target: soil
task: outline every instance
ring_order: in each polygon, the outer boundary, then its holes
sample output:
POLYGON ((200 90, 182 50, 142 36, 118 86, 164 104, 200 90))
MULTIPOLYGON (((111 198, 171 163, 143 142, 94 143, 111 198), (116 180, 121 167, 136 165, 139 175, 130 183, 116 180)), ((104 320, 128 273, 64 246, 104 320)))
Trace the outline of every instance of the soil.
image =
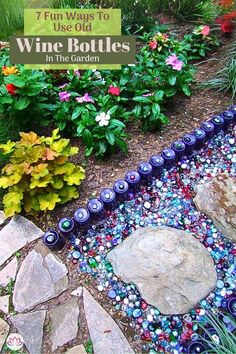
MULTIPOLYGON (((116 180, 124 177, 125 173, 129 170, 136 169, 139 162, 149 160, 150 156, 160 152, 164 147, 168 147, 175 140, 199 126, 204 121, 227 108, 232 103, 230 95, 216 92, 199 89, 198 84, 212 76, 218 69, 226 47, 231 40, 222 38, 223 44, 217 51, 203 61, 197 63, 198 71, 196 77, 196 83, 193 84, 193 94, 189 97, 177 97, 172 100, 167 108, 166 114, 170 120, 170 124, 165 126, 160 132, 154 133, 141 133, 139 126, 129 126, 127 130, 130 137, 128 141, 129 147, 129 154, 126 156, 121 153, 112 156, 104 160, 97 160, 94 156, 84 161, 83 152, 83 146, 76 140, 72 138, 72 144, 80 147, 80 153, 77 157, 72 159, 75 163, 84 165, 86 172, 86 178, 79 188, 80 198, 65 205, 60 207, 56 207, 54 211, 39 215, 35 218, 30 217, 41 229, 46 231, 50 227, 57 227, 58 220, 65 216, 73 216, 74 211, 80 207, 86 206, 88 199, 95 196, 99 196, 100 191, 105 187, 111 187, 116 180)), ((128 340, 137 353, 141 353, 141 343, 133 340, 133 331, 125 317, 120 313, 114 310, 111 300, 108 300, 106 295, 97 291, 95 280, 88 275, 84 274, 78 274, 76 265, 66 260, 67 256, 67 248, 57 254, 65 263, 68 268, 69 282, 69 289, 58 297, 45 304, 44 308, 52 308, 63 302, 69 297, 71 292, 79 286, 85 286, 114 319, 126 335, 128 340)), ((89 338, 89 335, 81 300, 80 298, 81 315, 79 323, 80 325, 78 336, 70 345, 70 347, 81 343, 85 345, 89 338)), ((50 354, 49 343, 50 324, 47 318, 48 322, 45 327, 45 332, 43 354, 50 354)), ((20 261, 22 261, 35 244, 42 241, 37 241, 22 250, 20 261)), ((189 29, 189 25, 185 26, 178 30, 183 33, 189 29)), ((57 353, 63 353, 67 347, 57 350, 57 353)))

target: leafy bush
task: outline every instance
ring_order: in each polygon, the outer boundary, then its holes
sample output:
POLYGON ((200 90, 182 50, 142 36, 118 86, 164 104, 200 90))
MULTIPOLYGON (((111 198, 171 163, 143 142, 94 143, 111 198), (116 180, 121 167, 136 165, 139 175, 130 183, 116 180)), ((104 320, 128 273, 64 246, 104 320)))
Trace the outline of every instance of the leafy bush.
POLYGON ((227 48, 225 57, 221 64, 219 71, 214 75, 214 77, 202 84, 201 83, 201 87, 218 90, 216 91, 220 92, 222 91, 225 92, 230 92, 232 95, 232 99, 235 97, 236 93, 236 43, 234 40, 233 43, 227 48))
POLYGON ((220 45, 218 38, 214 35, 209 32, 211 32, 210 27, 205 25, 204 27, 203 25, 195 28, 193 32, 184 36, 183 43, 184 44, 183 48, 187 53, 189 57, 189 60, 196 59, 200 59, 198 58, 204 57, 210 52, 215 49, 220 45))
POLYGON ((113 152, 118 148, 127 153, 127 147, 124 140, 125 136, 124 130, 126 122, 131 122, 132 118, 140 122, 144 131, 158 129, 162 124, 166 124, 168 120, 164 113, 165 105, 169 98, 179 93, 189 96, 191 92, 190 85, 194 78, 195 69, 188 61, 188 55, 183 49, 183 44, 165 34, 157 33, 149 44, 144 46, 136 57, 137 65, 124 66, 118 71, 105 70, 101 72, 89 70, 81 73, 77 70, 71 71, 64 76, 65 83, 57 88, 58 94, 55 98, 57 105, 54 115, 55 123, 62 131, 82 138, 86 146, 86 153, 88 157, 92 152, 101 157, 106 153, 113 152), (107 124, 102 127, 100 119, 101 113, 104 117, 108 116, 107 124))
POLYGON ((70 147, 70 139, 61 139, 57 129, 53 131, 51 137, 37 136, 34 132, 26 133, 20 133, 21 139, 17 143, 9 141, 5 144, 0 145, 0 149, 3 154, 11 154, 10 161, 2 170, 2 174, 0 178, 0 188, 8 189, 3 198, 4 209, 7 216, 11 216, 21 212, 22 208, 28 213, 34 211, 41 211, 53 210, 57 203, 63 204, 79 196, 76 186, 80 185, 85 176, 83 168, 67 161, 69 157, 78 153, 78 147, 70 147))
POLYGON ((17 67, 13 66, 7 67, 3 66, 0 78, 0 98, 0 124, 1 142, 5 142, 9 139, 14 139, 18 137, 19 131, 27 131, 38 128, 48 122, 47 117, 52 113, 53 105, 49 104, 47 97, 51 88, 50 84, 46 82, 47 76, 43 71, 35 70, 26 70, 22 67, 17 67))
MULTIPOLYGON (((84 91, 92 88, 93 85, 91 84, 93 75, 92 71, 88 71, 80 78, 75 74, 70 83, 66 87, 66 91, 60 91, 58 95, 57 104, 57 109, 54 116, 56 125, 62 130, 66 129, 66 132, 78 137, 81 137, 86 147, 85 153, 87 157, 93 153, 97 156, 102 156, 106 154, 114 152, 119 147, 125 154, 128 151, 126 143, 124 139, 126 135, 124 132, 125 124, 120 121, 121 117, 126 115, 125 110, 117 104, 116 99, 109 95, 102 95, 97 93, 98 97, 94 98, 84 91), (88 85, 85 82, 90 78, 88 85), (79 90, 80 94, 77 93, 79 90)), ((94 81, 94 88, 96 88, 96 81, 94 81)))

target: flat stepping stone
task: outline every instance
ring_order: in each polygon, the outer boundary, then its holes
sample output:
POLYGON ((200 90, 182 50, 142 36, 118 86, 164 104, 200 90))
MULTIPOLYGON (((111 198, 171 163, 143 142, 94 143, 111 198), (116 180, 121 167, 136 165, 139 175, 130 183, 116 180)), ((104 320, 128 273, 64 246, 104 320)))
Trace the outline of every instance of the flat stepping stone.
POLYGON ((39 245, 34 249, 25 258, 17 275, 13 296, 13 303, 14 307, 17 312, 23 312, 27 310, 32 309, 37 305, 40 304, 57 296, 67 289, 68 283, 67 273, 68 273, 67 269, 60 259, 51 252, 43 245, 39 245))
POLYGON ((42 341, 43 337, 43 329, 46 313, 46 311, 36 311, 31 313, 26 314, 22 314, 16 315, 10 318, 10 320, 17 329, 18 333, 23 337, 24 343, 30 354, 41 354, 42 341))
POLYGON ((86 288, 83 288, 83 296, 84 308, 88 326, 89 331, 91 339, 93 343, 94 354, 134 354, 134 352, 124 335, 118 326, 115 322, 110 316, 93 297, 86 288))
POLYGON ((50 339, 52 343, 52 351, 55 351, 57 348, 62 346, 72 340, 76 338, 78 331, 78 324, 79 314, 78 299, 74 298, 64 304, 56 307, 56 308, 49 311, 49 314, 51 321, 52 328, 51 331, 50 339))
POLYGON ((76 346, 68 350, 65 354, 87 354, 87 353, 83 345, 79 345, 77 346, 76 346))
POLYGON ((0 311, 1 311, 6 314, 9 312, 9 300, 10 296, 8 295, 4 296, 1 296, 0 299, 0 311))
POLYGON ((0 251, 0 266, 10 257, 17 251, 23 247, 27 244, 41 237, 43 233, 37 226, 30 221, 23 217, 19 215, 13 217, 9 223, 0 231, 0 242, 1 246, 0 251))
POLYGON ((14 281, 15 279, 18 266, 18 262, 16 257, 14 257, 0 272, 0 286, 5 287, 6 287, 8 283, 12 280, 14 281))
POLYGON ((202 184, 198 184, 196 188, 196 195, 194 199, 197 208, 208 216, 213 221, 216 226, 222 233, 226 237, 230 239, 234 242, 236 242, 236 186, 235 179, 224 174, 220 174, 219 176, 215 177, 208 183, 202 184))
POLYGON ((174 315, 175 314, 185 314, 195 307, 199 301, 207 296, 216 287, 217 275, 215 269, 213 260, 204 246, 193 236, 188 232, 168 227, 162 227, 154 228, 150 226, 138 229, 121 243, 108 253, 107 258, 113 267, 114 273, 126 283, 134 283, 145 301, 159 309, 162 314, 174 315))
POLYGON ((0 318, 0 352, 2 348, 8 335, 10 327, 9 326, 5 321, 0 318))

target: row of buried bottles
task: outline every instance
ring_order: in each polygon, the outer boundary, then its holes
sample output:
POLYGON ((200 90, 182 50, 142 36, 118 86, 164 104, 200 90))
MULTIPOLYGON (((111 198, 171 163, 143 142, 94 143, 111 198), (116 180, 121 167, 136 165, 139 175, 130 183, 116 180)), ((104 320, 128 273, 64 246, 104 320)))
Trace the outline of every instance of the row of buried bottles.
POLYGON ((113 189, 109 188, 102 190, 99 199, 91 199, 87 205, 87 209, 81 208, 75 211, 73 218, 65 218, 61 219, 58 225, 59 233, 55 230, 50 230, 45 233, 43 239, 46 246, 52 250, 56 251, 63 248, 66 241, 74 231, 83 235, 90 228, 91 224, 95 223, 103 219, 106 215, 106 211, 115 209, 119 203, 127 200, 129 192, 135 192, 139 190, 141 186, 150 183, 153 177, 160 178, 162 173, 163 169, 171 169, 183 156, 191 156, 194 152, 203 148, 206 142, 221 131, 227 129, 236 123, 236 104, 220 115, 216 115, 210 120, 202 123, 201 127, 196 129, 190 134, 185 134, 181 140, 174 141, 170 148, 165 148, 160 155, 155 155, 150 158, 149 162, 141 162, 138 166, 137 171, 129 171, 126 175, 124 180, 119 180, 114 183, 113 189))

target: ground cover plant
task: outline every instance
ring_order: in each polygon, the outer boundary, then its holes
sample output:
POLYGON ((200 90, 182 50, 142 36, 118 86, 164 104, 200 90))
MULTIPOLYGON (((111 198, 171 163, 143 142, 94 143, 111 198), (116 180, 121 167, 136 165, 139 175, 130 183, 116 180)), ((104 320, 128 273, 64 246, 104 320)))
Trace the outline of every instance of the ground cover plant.
POLYGON ((34 211, 45 211, 54 209, 57 203, 62 204, 79 196, 76 186, 80 185, 85 176, 83 168, 68 161, 69 157, 78 153, 78 147, 70 147, 70 140, 61 138, 58 134, 58 130, 53 130, 51 137, 38 136, 34 132, 26 133, 20 133, 21 138, 18 142, 9 141, 5 144, 0 144, 0 149, 3 154, 9 156, 9 162, 2 168, 0 180, 0 187, 8 191, 3 198, 4 211, 7 216, 11 216, 24 210, 28 213, 34 211))

